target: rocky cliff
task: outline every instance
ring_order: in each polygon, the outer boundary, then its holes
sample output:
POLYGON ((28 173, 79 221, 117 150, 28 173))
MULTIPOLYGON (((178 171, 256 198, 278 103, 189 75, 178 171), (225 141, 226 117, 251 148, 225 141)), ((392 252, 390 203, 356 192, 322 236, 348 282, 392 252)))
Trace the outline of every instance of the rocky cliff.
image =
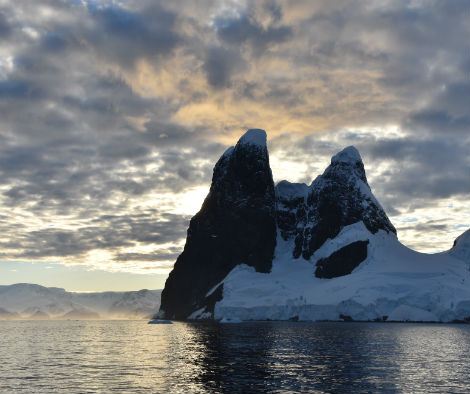
POLYGON ((238 142, 235 147, 229 148, 221 157, 215 166, 210 190, 199 212, 191 219, 184 248, 167 280, 162 294, 160 316, 170 319, 184 319, 196 311, 200 314, 212 314, 215 302, 222 297, 222 285, 217 286, 228 273, 238 264, 245 264, 252 267, 257 271, 266 273, 270 271, 276 240, 276 219, 274 186, 266 143, 266 134, 263 130, 253 129, 248 131, 238 142))

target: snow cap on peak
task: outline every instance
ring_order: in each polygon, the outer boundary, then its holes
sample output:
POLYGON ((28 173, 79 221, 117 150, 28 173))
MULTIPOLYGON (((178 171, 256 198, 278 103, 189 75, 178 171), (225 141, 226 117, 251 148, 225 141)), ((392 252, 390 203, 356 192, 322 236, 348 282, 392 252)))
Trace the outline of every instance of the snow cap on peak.
POLYGON ((331 162, 332 164, 337 163, 347 163, 354 164, 358 162, 362 162, 362 159, 357 149, 353 146, 348 146, 334 156, 332 157, 331 162))
POLYGON ((262 147, 266 147, 266 141, 267 137, 265 131, 261 129, 250 129, 239 139, 238 144, 247 144, 256 145, 262 147))

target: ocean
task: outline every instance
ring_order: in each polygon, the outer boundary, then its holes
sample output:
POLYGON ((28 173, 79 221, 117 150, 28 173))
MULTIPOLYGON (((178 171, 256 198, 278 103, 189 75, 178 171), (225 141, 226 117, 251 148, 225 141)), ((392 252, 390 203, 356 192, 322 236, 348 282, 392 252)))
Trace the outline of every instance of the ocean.
POLYGON ((236 324, 182 323, 148 325, 146 321, 0 321, 0 393, 65 393, 69 394, 90 393, 343 393, 470 393, 470 327, 466 325, 387 323, 359 323, 253 322, 236 324))

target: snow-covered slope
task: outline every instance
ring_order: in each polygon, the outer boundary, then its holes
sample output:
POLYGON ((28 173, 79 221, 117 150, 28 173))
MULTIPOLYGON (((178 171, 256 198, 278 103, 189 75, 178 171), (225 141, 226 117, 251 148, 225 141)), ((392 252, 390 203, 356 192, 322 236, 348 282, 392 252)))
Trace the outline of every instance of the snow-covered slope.
POLYGON ((223 299, 215 305, 214 319, 263 320, 267 319, 280 320, 294 319, 307 320, 339 320, 351 318, 355 320, 442 321, 465 320, 470 314, 470 286, 468 269, 462 261, 444 253, 430 255, 416 252, 402 245, 393 234, 380 230, 375 234, 371 234, 361 221, 345 227, 337 237, 324 243, 310 260, 294 259, 291 254, 293 241, 285 241, 279 236, 271 273, 267 274, 256 273, 253 269, 244 265, 237 266, 223 281, 224 286, 223 299), (369 240, 367 257, 351 274, 330 279, 316 278, 314 274, 316 262, 351 242, 369 240))
POLYGON ((68 292, 60 288, 49 288, 34 284, 21 283, 7 286, 0 286, 0 308, 13 314, 11 316, 6 313, 0 314, 0 318, 30 318, 34 319, 65 318, 147 318, 154 314, 160 303, 161 290, 145 290, 125 292, 112 292, 78 293, 68 292))
POLYGON ((452 248, 446 253, 453 257, 463 261, 467 264, 468 269, 470 270, 470 228, 458 237, 456 239, 452 248))

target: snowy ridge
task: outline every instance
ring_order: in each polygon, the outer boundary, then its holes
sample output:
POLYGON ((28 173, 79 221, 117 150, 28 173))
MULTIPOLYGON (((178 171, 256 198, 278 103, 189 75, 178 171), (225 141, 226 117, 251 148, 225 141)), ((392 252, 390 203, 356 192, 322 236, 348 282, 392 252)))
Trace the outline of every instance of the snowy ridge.
POLYGON ((467 230, 456 239, 453 246, 447 253, 451 256, 463 261, 467 264, 470 271, 470 229, 467 230))
MULTIPOLYGON (((59 288, 49 288, 34 284, 21 283, 12 285, 0 286, 0 308, 11 313, 15 314, 14 318, 37 319, 64 319, 131 318, 149 318, 159 306, 161 290, 146 290, 122 292, 109 292, 79 293, 69 292, 59 288)), ((4 318, 12 318, 5 315, 4 318)))

